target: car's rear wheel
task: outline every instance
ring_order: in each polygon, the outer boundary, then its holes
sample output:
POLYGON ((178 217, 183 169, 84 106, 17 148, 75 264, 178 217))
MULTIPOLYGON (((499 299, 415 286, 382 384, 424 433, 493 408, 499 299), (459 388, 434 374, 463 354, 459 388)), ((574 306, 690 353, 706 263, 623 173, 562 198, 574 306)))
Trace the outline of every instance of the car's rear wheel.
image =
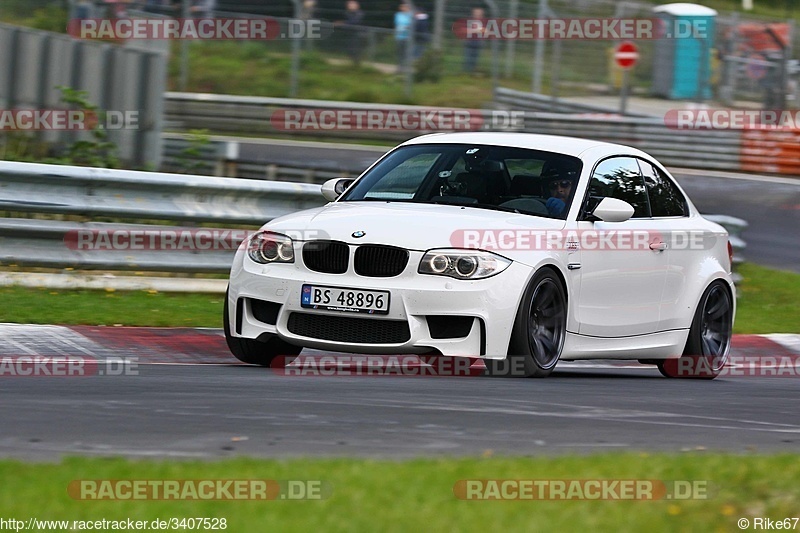
POLYGON ((232 354, 242 362, 255 365, 268 366, 283 365, 287 364, 299 354, 302 348, 288 343, 275 336, 264 342, 258 340, 236 337, 232 336, 230 329, 230 320, 228 300, 228 294, 226 290, 223 313, 223 327, 227 345, 232 354))
POLYGON ((719 375, 728 359, 732 335, 733 317, 733 304, 731 294, 724 282, 717 279, 707 287, 701 298, 692 323, 683 355, 677 359, 670 359, 659 362, 658 367, 662 375, 672 378, 679 377, 713 379, 719 375))
POLYGON ((551 268, 543 268, 534 276, 525 292, 514 323, 508 354, 505 360, 485 360, 488 374, 494 376, 546 377, 551 374, 560 357, 566 334, 567 304, 564 289, 560 280, 551 268))

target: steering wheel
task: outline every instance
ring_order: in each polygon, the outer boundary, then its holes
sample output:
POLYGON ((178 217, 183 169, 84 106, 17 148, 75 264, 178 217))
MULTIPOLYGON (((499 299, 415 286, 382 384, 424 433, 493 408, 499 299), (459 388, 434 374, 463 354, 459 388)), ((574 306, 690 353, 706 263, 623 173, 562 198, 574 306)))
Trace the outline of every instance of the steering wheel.
POLYGON ((467 191, 467 184, 463 182, 451 182, 447 179, 441 186, 439 191, 441 196, 464 196, 467 191))

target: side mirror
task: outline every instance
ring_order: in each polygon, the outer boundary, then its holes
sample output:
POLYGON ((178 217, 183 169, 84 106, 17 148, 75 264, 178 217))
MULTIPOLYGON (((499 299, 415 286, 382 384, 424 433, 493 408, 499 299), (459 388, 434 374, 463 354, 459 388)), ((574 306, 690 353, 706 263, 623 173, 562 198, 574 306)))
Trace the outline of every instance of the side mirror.
POLYGON ((347 178, 334 178, 326 181, 321 187, 322 195, 329 201, 334 201, 356 180, 347 178))
POLYGON ((634 212, 633 206, 627 202, 619 199, 609 197, 605 197, 600 201, 591 214, 605 222, 623 222, 631 218, 634 212))

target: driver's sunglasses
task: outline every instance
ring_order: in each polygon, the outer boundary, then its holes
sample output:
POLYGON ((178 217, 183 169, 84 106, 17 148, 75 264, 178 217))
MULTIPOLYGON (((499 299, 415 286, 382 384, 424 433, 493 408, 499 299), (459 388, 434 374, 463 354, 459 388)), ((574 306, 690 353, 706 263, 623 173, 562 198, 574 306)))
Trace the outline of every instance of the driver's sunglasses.
POLYGON ((571 187, 572 183, 570 180, 563 180, 559 181, 552 181, 549 188, 553 190, 559 188, 567 188, 571 187))

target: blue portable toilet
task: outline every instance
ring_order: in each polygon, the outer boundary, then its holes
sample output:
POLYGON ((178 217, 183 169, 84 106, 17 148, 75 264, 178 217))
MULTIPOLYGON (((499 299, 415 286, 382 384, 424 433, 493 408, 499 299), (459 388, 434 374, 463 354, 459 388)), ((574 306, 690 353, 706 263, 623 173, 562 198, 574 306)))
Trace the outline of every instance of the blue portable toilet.
POLYGON ((660 35, 655 41, 653 79, 652 91, 654 95, 670 99, 709 99, 712 93, 710 83, 712 72, 711 56, 715 40, 715 19, 718 12, 702 5, 686 3, 674 3, 654 7, 653 12, 662 25, 660 35))

